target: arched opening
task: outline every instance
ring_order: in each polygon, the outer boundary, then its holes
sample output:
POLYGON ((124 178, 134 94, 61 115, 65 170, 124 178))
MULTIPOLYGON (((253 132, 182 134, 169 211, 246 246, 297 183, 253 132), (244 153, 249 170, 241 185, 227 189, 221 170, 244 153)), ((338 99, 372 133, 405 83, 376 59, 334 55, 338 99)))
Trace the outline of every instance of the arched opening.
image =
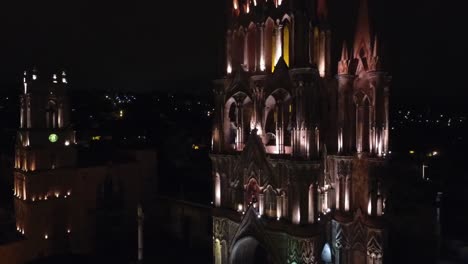
POLYGON ((346 188, 345 177, 343 176, 342 175, 339 179, 339 188, 340 194, 339 192, 340 200, 339 198, 340 203, 339 207, 340 209, 344 209, 345 203, 345 196, 346 188))
POLYGON ((282 191, 281 194, 281 205, 282 217, 286 218, 288 215, 288 199, 285 191, 282 191))
POLYGON ((237 92, 227 100, 224 110, 224 122, 223 126, 224 134, 224 138, 225 144, 228 149, 241 151, 244 145, 246 136, 250 131, 249 123, 252 113, 252 101, 245 93, 241 92, 237 92))
POLYGON ((224 132, 224 136, 225 146, 229 149, 235 149, 235 145, 237 133, 237 106, 235 102, 234 98, 230 97, 227 101, 225 105, 224 113, 224 122, 223 126, 224 132))
POLYGON ((288 20, 285 20, 285 23, 283 27, 283 58, 285 62, 289 67, 290 63, 290 25, 288 20))
POLYGON ((264 246, 261 245, 258 240, 257 240, 251 236, 247 236, 237 241, 232 250, 231 254, 230 263, 233 264, 265 264, 272 263, 271 258, 268 253, 264 246))
POLYGON ((276 105, 276 101, 274 97, 270 95, 265 101, 265 117, 266 115, 265 129, 264 129, 266 137, 265 141, 267 146, 272 146, 276 145, 276 126, 277 120, 276 105))
POLYGON ((254 23, 250 23, 249 28, 248 26, 247 41, 247 62, 248 70, 252 72, 255 71, 256 65, 256 41, 257 43, 256 36, 256 27, 254 23))
MULTIPOLYGON (((324 263, 332 263, 332 256, 331 249, 328 243, 325 243, 325 244, 322 250, 321 254, 321 258, 324 263)), ((364 262, 357 262, 360 263, 366 263, 364 262)))
POLYGON ((270 18, 269 17, 266 21, 265 25, 264 34, 264 49, 265 63, 266 69, 272 69, 272 53, 273 55, 272 47, 273 39, 274 21, 270 18))
POLYGON ((264 194, 265 199, 264 210, 265 214, 270 217, 277 217, 277 197, 276 193, 273 189, 271 185, 270 185, 265 189, 264 194))
POLYGON ((56 102, 52 100, 49 100, 46 111, 46 127, 49 128, 57 128, 58 126, 58 114, 56 102))
POLYGON ((282 55, 282 32, 279 26, 277 25, 276 24, 273 31, 272 40, 272 72, 273 72, 277 63, 279 59, 282 55))
POLYGON ((233 39, 231 30, 228 30, 226 36, 226 71, 229 75, 232 71, 232 49, 233 39))
POLYGON ((235 66, 239 65, 243 63, 244 49, 244 41, 245 35, 243 27, 242 26, 236 31, 234 31, 233 36, 233 44, 232 51, 233 49, 232 62, 233 66, 235 66))
POLYGON ((215 206, 218 207, 221 205, 221 178, 218 172, 217 174, 216 172, 215 177, 215 206))
POLYGON ((368 97, 365 97, 362 106, 362 119, 361 119, 363 123, 362 126, 363 128, 362 133, 362 137, 363 151, 365 152, 369 152, 370 150, 370 103, 368 97))
POLYGON ((314 201, 314 187, 312 183, 309 187, 308 196, 308 223, 312 224, 315 222, 315 218, 314 201))
POLYGON ((368 67, 367 58, 368 58, 366 50, 364 46, 364 42, 363 41, 359 50, 359 57, 361 61, 363 69, 366 71, 368 71, 368 67))
POLYGON ((357 153, 364 152, 369 152, 371 144, 370 142, 371 136, 370 126, 371 118, 371 107, 369 97, 365 94, 359 91, 354 97, 356 108, 356 140, 357 153))
POLYGON ((291 109, 292 111, 290 93, 284 89, 280 88, 272 92, 267 98, 265 102, 265 108, 264 112, 266 137, 264 141, 268 153, 276 153, 281 154, 290 153, 290 147, 288 148, 291 144, 291 109))

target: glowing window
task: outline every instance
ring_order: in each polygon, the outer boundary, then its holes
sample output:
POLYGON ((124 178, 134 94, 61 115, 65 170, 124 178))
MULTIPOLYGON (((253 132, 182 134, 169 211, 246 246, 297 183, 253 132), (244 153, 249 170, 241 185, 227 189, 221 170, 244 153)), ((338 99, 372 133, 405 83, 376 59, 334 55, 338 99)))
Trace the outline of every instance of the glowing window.
POLYGON ((289 66, 289 61, 290 57, 289 50, 289 42, 290 38, 289 25, 285 25, 283 29, 283 58, 286 64, 289 66))

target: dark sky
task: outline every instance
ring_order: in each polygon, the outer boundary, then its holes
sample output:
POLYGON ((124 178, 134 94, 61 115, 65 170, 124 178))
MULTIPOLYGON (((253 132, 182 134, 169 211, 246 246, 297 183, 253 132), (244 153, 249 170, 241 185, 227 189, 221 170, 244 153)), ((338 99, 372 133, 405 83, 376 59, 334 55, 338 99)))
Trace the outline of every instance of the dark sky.
MULTIPOLYGON (((223 70, 223 48, 225 19, 224 0, 192 1, 82 1, 29 1, 25 3, 17 0, 1 8, 0 19, 1 44, 0 55, 0 82, 3 87, 17 86, 24 68, 34 64, 39 66, 39 70, 49 70, 63 66, 69 71, 74 88, 85 89, 112 88, 133 90, 160 89, 162 85, 172 86, 178 80, 189 86, 191 80, 209 80, 220 76, 223 70)), ((442 95, 443 99, 451 101, 466 99, 462 77, 466 67, 454 64, 466 63, 466 47, 460 40, 465 32, 461 8, 448 5, 448 1, 426 0, 370 0, 377 3, 380 13, 377 19, 385 41, 389 66, 394 79, 392 89, 395 98, 428 98, 435 101, 442 95)), ((330 17, 336 27, 334 36, 338 39, 353 33, 354 15, 351 4, 354 0, 329 0, 330 17)))

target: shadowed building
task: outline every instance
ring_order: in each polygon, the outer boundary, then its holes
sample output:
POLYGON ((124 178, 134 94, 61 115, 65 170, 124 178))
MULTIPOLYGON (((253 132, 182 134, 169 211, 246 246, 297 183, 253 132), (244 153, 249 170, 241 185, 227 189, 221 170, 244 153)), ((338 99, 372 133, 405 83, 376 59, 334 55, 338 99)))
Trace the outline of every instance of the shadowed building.
POLYGON ((389 76, 381 66, 379 45, 377 35, 370 26, 367 0, 360 1, 354 39, 343 42, 340 61, 332 61, 332 54, 333 30, 328 22, 328 10, 325 0, 310 1, 296 0, 249 1, 233 0, 229 7, 229 19, 226 37, 226 77, 215 82, 215 113, 212 137, 212 174, 214 181, 213 245, 214 263, 382 263, 385 255, 385 227, 383 218, 386 194, 384 175, 389 136, 389 76), (337 72, 332 72, 331 63, 338 63, 337 72))
POLYGON ((39 257, 72 253, 83 254, 94 253, 97 248, 101 252, 129 249, 129 243, 136 254, 137 214, 137 204, 143 200, 143 186, 155 173, 156 159, 155 152, 150 150, 112 150, 106 152, 102 150, 96 154, 78 151, 76 143, 75 133, 70 124, 70 109, 67 93, 67 77, 65 73, 53 74, 50 79, 34 70, 24 72, 24 85, 21 90, 20 101, 20 127, 17 133, 13 174, 14 178, 13 187, 16 229, 21 239, 0 245, 0 263, 22 263, 39 257))

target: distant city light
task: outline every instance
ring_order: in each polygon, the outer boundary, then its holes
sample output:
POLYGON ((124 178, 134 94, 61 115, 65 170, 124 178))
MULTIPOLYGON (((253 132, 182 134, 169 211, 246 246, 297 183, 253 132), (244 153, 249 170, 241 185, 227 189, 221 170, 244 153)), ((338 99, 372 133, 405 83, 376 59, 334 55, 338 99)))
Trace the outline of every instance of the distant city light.
POLYGON ((97 141, 101 139, 101 136, 92 136, 92 140, 97 141))
POLYGON ((119 113, 119 117, 122 118, 124 114, 123 110, 120 110, 119 113))
POLYGON ((432 156, 435 156, 439 154, 438 151, 433 151, 432 154, 432 156))
POLYGON ((410 150, 409 152, 410 154, 414 154, 416 152, 414 150, 410 150))

